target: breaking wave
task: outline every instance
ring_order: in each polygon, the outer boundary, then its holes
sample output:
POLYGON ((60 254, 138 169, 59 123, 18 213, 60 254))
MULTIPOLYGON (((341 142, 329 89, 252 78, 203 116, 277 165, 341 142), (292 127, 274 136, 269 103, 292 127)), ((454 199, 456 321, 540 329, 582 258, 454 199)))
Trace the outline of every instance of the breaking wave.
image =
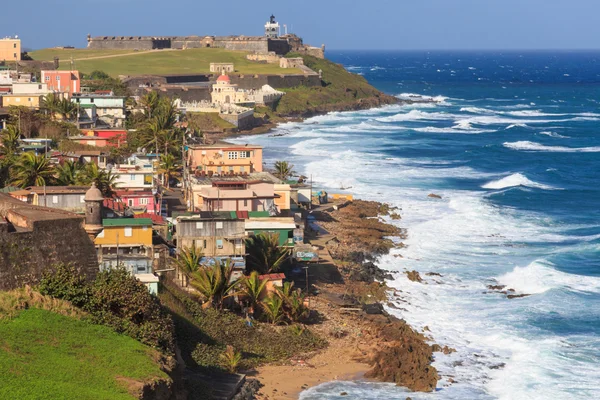
POLYGON ((526 176, 520 173, 516 173, 500 179, 490 182, 482 186, 482 188, 487 189, 492 189, 496 190, 511 187, 522 186, 547 190, 557 190, 554 187, 529 180, 526 176))
POLYGON ((574 148, 562 146, 547 146, 539 143, 528 141, 518 141, 516 142, 507 142, 503 143, 503 146, 514 150, 525 151, 557 152, 573 153, 580 152, 600 152, 600 147, 594 147, 574 148))

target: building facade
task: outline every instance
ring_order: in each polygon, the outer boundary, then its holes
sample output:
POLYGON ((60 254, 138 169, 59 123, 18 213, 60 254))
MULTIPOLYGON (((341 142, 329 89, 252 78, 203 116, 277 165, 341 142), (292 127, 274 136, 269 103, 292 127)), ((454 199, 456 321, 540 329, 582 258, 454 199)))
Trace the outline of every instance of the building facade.
POLYGON ((81 92, 79 71, 61 71, 57 70, 53 71, 41 70, 41 82, 45 83, 48 87, 48 90, 55 93, 63 93, 70 97, 75 93, 81 92))
POLYGON ((17 37, 13 38, 8 37, 4 38, 0 38, 0 61, 21 61, 21 40, 17 37))
POLYGON ((194 173, 198 172, 199 175, 246 174, 263 171, 262 159, 263 157, 263 147, 255 145, 239 145, 221 141, 208 145, 190 145, 187 154, 187 162, 189 167, 194 173))
POLYGON ((97 123, 101 123, 110 127, 117 128, 123 128, 126 117, 125 96, 116 96, 111 92, 109 93, 76 93, 72 96, 71 100, 75 103, 82 106, 94 104, 96 108, 97 123))

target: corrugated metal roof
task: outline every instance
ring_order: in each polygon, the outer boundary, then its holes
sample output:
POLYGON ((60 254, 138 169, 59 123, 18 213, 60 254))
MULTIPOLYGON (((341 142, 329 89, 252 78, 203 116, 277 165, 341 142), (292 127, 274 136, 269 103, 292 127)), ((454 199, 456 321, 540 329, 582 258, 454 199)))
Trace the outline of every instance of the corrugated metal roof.
POLYGON ((151 226, 153 221, 149 218, 114 218, 112 219, 103 219, 103 226, 151 226))
POLYGON ((294 223, 275 221, 246 221, 245 225, 245 229, 248 230, 292 230, 296 228, 296 226, 294 223))

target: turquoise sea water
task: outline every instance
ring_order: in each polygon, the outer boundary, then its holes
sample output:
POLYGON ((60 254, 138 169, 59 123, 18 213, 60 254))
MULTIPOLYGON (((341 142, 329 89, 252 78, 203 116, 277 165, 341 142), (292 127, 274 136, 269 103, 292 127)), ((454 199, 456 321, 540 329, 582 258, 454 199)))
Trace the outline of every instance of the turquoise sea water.
POLYGON ((354 382, 333 382, 303 392, 301 399, 459 399, 584 399, 600 397, 600 127, 600 53, 570 52, 548 53, 348 52, 328 54, 329 58, 366 77, 375 86, 387 93, 410 99, 431 99, 435 102, 405 106, 394 105, 367 111, 330 114, 280 126, 274 134, 236 140, 264 144, 266 163, 281 159, 292 161, 297 172, 313 177, 316 184, 334 191, 347 186, 358 197, 389 202, 402 208, 401 226, 408 228, 407 247, 380 259, 380 267, 397 272, 389 285, 402 291, 402 297, 393 301, 403 310, 389 310, 419 329, 427 325, 435 342, 458 349, 451 355, 436 354, 435 364, 442 377, 434 394, 411 394, 392 385, 354 382), (402 274, 406 270, 441 273, 443 277, 426 277, 427 284, 412 283, 402 274), (499 284, 531 296, 511 300, 486 288, 499 284), (429 193, 441 194, 442 200, 428 198, 429 193))

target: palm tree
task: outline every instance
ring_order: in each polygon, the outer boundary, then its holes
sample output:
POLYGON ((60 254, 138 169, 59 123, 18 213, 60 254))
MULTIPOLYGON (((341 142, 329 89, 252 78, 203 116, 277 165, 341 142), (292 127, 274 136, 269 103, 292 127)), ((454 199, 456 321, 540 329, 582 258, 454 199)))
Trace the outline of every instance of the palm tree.
POLYGON ((253 271, 249 276, 245 278, 242 282, 241 292, 246 295, 249 299, 253 306, 257 305, 261 294, 264 290, 268 281, 267 279, 261 280, 257 271, 253 271))
POLYGON ((144 113, 148 119, 152 118, 154 112, 159 105, 160 99, 158 92, 152 91, 145 95, 140 98, 140 106, 144 109, 144 113))
POLYGON ((206 300, 206 306, 211 307, 222 308, 223 302, 226 298, 230 297, 236 294, 235 290, 239 283, 239 279, 232 279, 234 267, 233 263, 229 259, 223 262, 215 259, 213 265, 200 268, 200 269, 192 274, 191 284, 206 300))
POLYGON ((114 194, 113 189, 117 187, 115 182, 116 176, 112 172, 103 170, 93 163, 87 163, 76 176, 76 183, 82 185, 91 185, 92 182, 95 182, 96 186, 106 197, 110 197, 114 194))
POLYGON ((261 233, 246 239, 247 261, 248 267, 252 270, 257 271, 264 274, 278 271, 289 255, 287 249, 279 246, 279 235, 275 233, 261 233))
POLYGON ((304 305, 305 295, 302 294, 300 289, 294 289, 293 286, 294 286, 293 282, 286 282, 280 287, 276 287, 276 294, 280 297, 284 304, 284 312, 288 319, 295 323, 306 314, 307 310, 304 305))
POLYGON ((186 247, 180 252, 178 257, 176 261, 177 266, 185 277, 185 286, 187 287, 189 284, 189 280, 192 275, 199 270, 201 261, 203 257, 203 251, 194 246, 190 248, 186 247))
POLYGON ((2 147, 0 150, 0 155, 7 156, 12 156, 18 153, 19 149, 20 142, 21 136, 19 128, 15 125, 8 125, 5 129, 1 131, 0 135, 0 139, 2 143, 2 147))
POLYGON ((73 119, 73 117, 77 115, 77 105, 69 100, 65 98, 58 102, 56 111, 61 115, 63 120, 69 120, 73 119))
POLYGON ((294 166, 286 161, 276 161, 274 165, 275 169, 275 175, 279 178, 284 181, 286 180, 295 173, 293 170, 294 166))
POLYGON ((163 174, 164 181, 166 181, 166 187, 170 189, 170 183, 171 177, 177 177, 181 174, 179 173, 180 167, 178 163, 176 158, 171 154, 168 153, 160 156, 160 163, 158 171, 159 173, 163 174))
POLYGON ((53 93, 49 93, 42 99, 42 103, 41 108, 51 115, 50 116, 51 120, 54 120, 55 114, 60 112, 60 106, 61 100, 53 93))
POLYGON ((82 169, 82 165, 78 162, 67 160, 63 164, 56 167, 56 182, 58 185, 65 186, 75 185, 77 181, 77 176, 82 169))
POLYGON ((48 184, 54 173, 53 167, 45 156, 40 156, 30 152, 26 152, 21 154, 14 164, 11 168, 12 184, 24 188, 30 186, 42 186, 48 184))
POLYGON ((283 311, 283 301, 279 296, 271 295, 262 301, 262 306, 264 314, 269 322, 273 324, 278 324, 282 320, 284 316, 283 311))

